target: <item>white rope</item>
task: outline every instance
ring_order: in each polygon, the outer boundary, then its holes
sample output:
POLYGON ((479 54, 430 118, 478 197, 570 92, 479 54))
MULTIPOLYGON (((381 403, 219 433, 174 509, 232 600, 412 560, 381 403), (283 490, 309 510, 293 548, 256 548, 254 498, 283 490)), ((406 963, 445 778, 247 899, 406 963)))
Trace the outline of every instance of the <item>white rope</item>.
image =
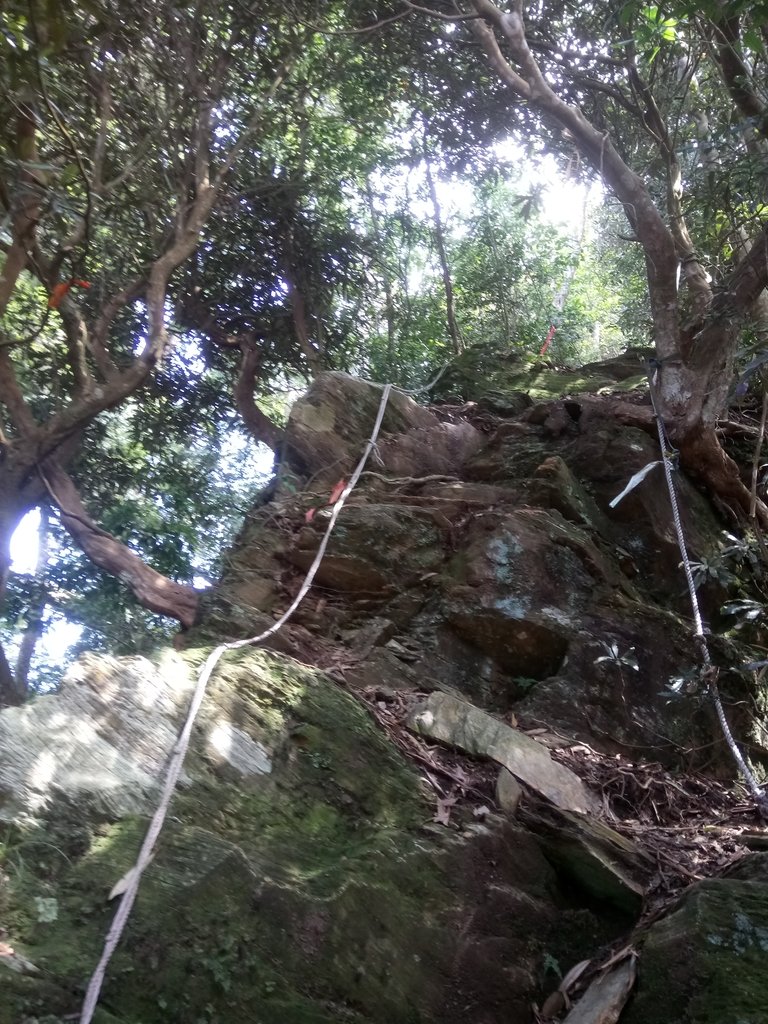
POLYGON ((745 760, 731 730, 725 714, 717 683, 718 669, 712 663, 699 606, 697 593, 687 549, 672 472, 676 453, 669 444, 663 423, 656 404, 654 389, 658 382, 658 368, 652 361, 649 367, 649 391, 655 419, 677 541, 688 588, 695 629, 694 634, 704 667, 702 675, 707 685, 725 740, 733 758, 745 781, 762 817, 768 821, 768 799, 745 760))
POLYGON ((254 637, 220 645, 213 650, 206 660, 198 678, 185 723, 171 754, 158 806, 153 815, 133 869, 126 875, 128 883, 107 935, 100 959, 90 979, 80 1017, 80 1024, 90 1024, 98 1002, 107 967, 120 939, 136 898, 142 874, 152 858, 154 848, 165 821, 172 797, 182 769, 195 719, 202 703, 210 676, 224 653, 261 642, 278 631, 294 613, 308 592, 324 556, 330 537, 342 508, 358 481, 377 439, 392 386, 388 383, 384 388, 375 423, 364 451, 346 487, 334 505, 326 530, 315 558, 294 601, 278 620, 265 631, 254 637))

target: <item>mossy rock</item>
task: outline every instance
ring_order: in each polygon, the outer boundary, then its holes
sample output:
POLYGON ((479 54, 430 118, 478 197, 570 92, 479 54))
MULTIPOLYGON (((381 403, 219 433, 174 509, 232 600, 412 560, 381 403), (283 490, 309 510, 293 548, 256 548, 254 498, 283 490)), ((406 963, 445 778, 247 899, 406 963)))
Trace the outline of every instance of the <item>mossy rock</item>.
POLYGON ((474 401, 481 407, 505 415, 519 413, 525 406, 524 396, 538 401, 583 393, 624 392, 647 388, 648 383, 643 361, 650 352, 632 349, 620 356, 586 366, 579 370, 556 367, 547 361, 509 349, 496 346, 478 345, 468 349, 453 361, 433 390, 433 398, 437 401, 447 400, 474 401))
MULTIPOLYGON (((538 966, 557 927, 558 882, 536 841, 527 831, 499 819, 458 832, 430 825, 434 810, 425 800, 417 774, 356 700, 322 674, 279 655, 248 650, 227 655, 212 679, 197 734, 153 862, 147 870, 125 936, 108 969, 97 1021, 103 1024, 193 1024, 225 1020, 229 1024, 352 1024, 458 1022, 470 1015, 496 1024, 515 1016, 522 1021, 536 989, 538 966), (271 772, 246 775, 211 757, 203 733, 217 719, 226 720, 269 753, 271 772), (483 951, 492 945, 504 954, 490 961, 483 951), (499 907, 517 907, 513 918, 499 907)), ((114 912, 105 895, 132 864, 147 824, 144 816, 108 820, 95 802, 73 802, 58 792, 35 824, 7 826, 0 909, 9 942, 41 971, 36 975, 1 974, 0 1024, 76 1014, 114 912)), ((207 651, 194 649, 185 656, 192 666, 199 665, 207 651)))
POLYGON ((642 944, 636 997, 622 1018, 622 1024, 765 1024, 768 1020, 764 980, 766 959, 768 955, 768 884, 715 878, 699 883, 688 891, 675 911, 653 925, 642 944))

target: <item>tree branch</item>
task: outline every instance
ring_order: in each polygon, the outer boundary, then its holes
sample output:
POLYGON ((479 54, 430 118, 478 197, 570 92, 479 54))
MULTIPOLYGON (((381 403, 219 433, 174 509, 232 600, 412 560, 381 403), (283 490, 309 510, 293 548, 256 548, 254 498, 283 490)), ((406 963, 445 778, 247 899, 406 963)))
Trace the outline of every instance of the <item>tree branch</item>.
POLYGON ((7 348, 0 348, 0 401, 5 407, 11 422, 21 436, 25 438, 36 438, 39 434, 40 428, 33 416, 25 400, 18 382, 13 364, 8 354, 7 348))
POLYGON ((112 295, 101 307, 91 330, 89 340, 89 347, 96 365, 105 380, 112 381, 119 375, 119 370, 108 354, 107 347, 107 340, 111 324, 115 317, 122 308, 142 293, 147 283, 145 277, 138 277, 123 289, 112 295))
POLYGON ((682 169, 666 124, 649 86, 641 77, 637 69, 631 46, 628 69, 630 82, 635 93, 642 101, 645 109, 642 118, 642 123, 658 147, 665 166, 667 183, 667 210, 672 234, 681 266, 681 271, 691 292, 694 311, 700 314, 710 305, 712 292, 708 276, 699 262, 685 220, 682 203, 683 188, 682 169))
POLYGON ((754 131, 768 139, 768 109, 755 89, 753 77, 741 56, 741 29, 739 15, 724 18, 715 25, 718 64, 721 69, 724 81, 734 102, 742 116, 753 121, 754 131))
POLYGON ((400 0, 409 12, 416 12, 424 14, 434 19, 449 22, 463 22, 470 21, 480 16, 477 14, 472 15, 462 14, 458 14, 452 15, 437 11, 431 8, 419 5, 408 0, 400 0))
POLYGON ((601 133, 589 122, 580 109, 567 103, 556 94, 544 77, 527 43, 523 18, 522 0, 515 0, 511 11, 503 12, 490 0, 472 0, 472 6, 485 20, 469 23, 492 64, 519 97, 528 101, 541 113, 552 118, 572 135, 578 148, 594 169, 610 186, 622 204, 631 226, 643 246, 645 256, 657 348, 663 358, 678 350, 677 255, 674 240, 643 181, 623 160, 606 133, 601 133), (512 68, 501 52, 495 33, 502 37, 517 66, 512 68))
POLYGON ((61 522, 78 545, 92 562, 120 579, 130 587, 139 602, 150 611, 176 619, 187 629, 196 621, 199 603, 199 594, 194 588, 173 582, 150 567, 124 544, 98 527, 88 515, 72 479, 55 461, 49 459, 38 469, 52 501, 61 513, 61 522))
POLYGON ((257 346, 251 341, 241 341, 242 360, 240 371, 234 389, 235 403, 246 427, 256 440, 265 443, 273 452, 278 453, 283 441, 284 433, 256 404, 253 395, 256 378, 261 367, 262 355, 257 346))

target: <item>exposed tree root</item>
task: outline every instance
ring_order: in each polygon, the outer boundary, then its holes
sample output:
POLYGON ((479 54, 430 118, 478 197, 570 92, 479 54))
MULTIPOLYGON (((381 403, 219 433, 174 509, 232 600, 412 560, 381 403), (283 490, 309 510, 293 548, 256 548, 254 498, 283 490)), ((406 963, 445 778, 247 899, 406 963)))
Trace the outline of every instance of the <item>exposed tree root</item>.
MULTIPOLYGON (((742 480, 738 465, 723 449, 714 428, 710 428, 688 437, 679 445, 681 464, 686 472, 703 484, 712 495, 746 516, 750 515, 751 491, 742 480)), ((755 509, 755 520, 764 529, 768 529, 768 508, 763 502, 758 500, 755 509)))

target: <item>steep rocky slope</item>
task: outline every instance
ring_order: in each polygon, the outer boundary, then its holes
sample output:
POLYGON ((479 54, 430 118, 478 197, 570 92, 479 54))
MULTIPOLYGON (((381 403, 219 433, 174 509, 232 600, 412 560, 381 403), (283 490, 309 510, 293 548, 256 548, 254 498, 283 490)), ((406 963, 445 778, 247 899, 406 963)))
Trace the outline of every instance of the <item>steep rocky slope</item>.
MULTIPOLYGON (((657 468, 613 510, 609 505, 634 473, 658 458, 638 353, 572 374, 495 358, 478 368, 474 351, 442 377, 429 410, 393 391, 373 457, 343 510, 308 599, 266 647, 225 654, 209 687, 182 782, 123 943, 110 968, 97 1020, 143 1024, 356 1022, 526 1022, 567 1008, 557 984, 574 963, 593 959, 578 981, 598 1008, 581 1021, 666 1022, 765 1021, 760 965, 768 934, 768 876, 760 853, 739 858, 741 832, 761 841, 753 811, 724 788, 732 769, 712 711, 701 694, 681 698, 677 680, 695 680, 697 663, 663 475, 657 468), (715 806, 719 830, 699 833, 715 806), (730 875, 696 881, 732 861, 730 875), (601 990, 592 969, 610 963, 601 990)), ((0 887, 0 1024, 61 1021, 76 1012, 113 912, 106 895, 132 862, 198 668, 210 644, 257 634, 288 606, 320 545, 333 486, 349 476, 373 427, 382 389, 342 374, 323 374, 293 410, 281 473, 253 506, 200 625, 153 659, 86 658, 66 676, 60 693, 0 714, 0 814, 4 864, 0 887)), ((725 524, 691 482, 677 479, 692 558, 714 564, 725 524)), ((733 672, 723 675, 729 715, 754 764, 764 760, 760 689, 733 672)), ((706 612, 715 621, 727 589, 713 576, 700 591, 706 612)), ((725 669, 739 657, 723 640, 715 650, 725 669)))

